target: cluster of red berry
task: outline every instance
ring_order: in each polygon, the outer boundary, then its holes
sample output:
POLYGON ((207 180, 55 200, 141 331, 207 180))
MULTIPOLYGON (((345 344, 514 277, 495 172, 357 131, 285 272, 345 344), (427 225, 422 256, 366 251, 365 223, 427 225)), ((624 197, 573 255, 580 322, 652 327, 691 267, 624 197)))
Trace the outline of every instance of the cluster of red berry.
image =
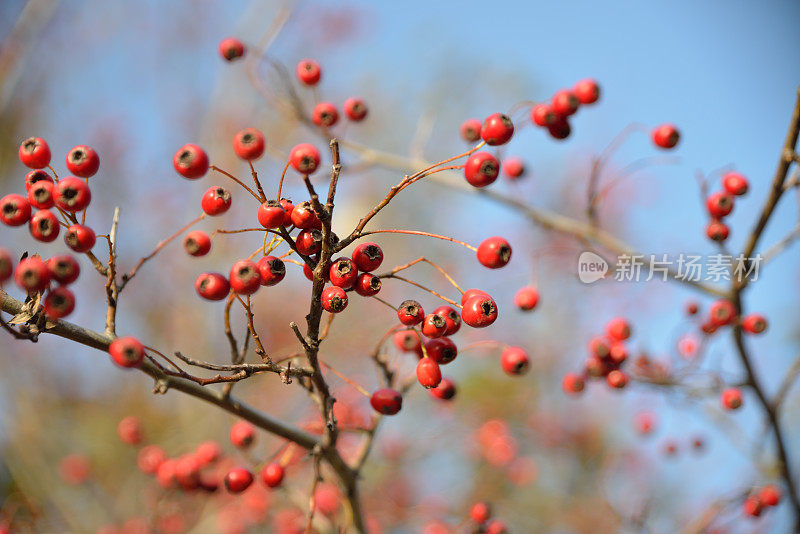
POLYGON ((709 238, 718 242, 723 242, 728 238, 730 231, 729 227, 723 222, 724 218, 732 212, 734 207, 734 196, 741 196, 746 194, 749 187, 749 183, 746 177, 740 173, 734 172, 729 172, 723 175, 722 180, 723 190, 710 194, 706 200, 706 206, 711 219, 706 228, 706 233, 709 238))
POLYGON ((631 336, 632 330, 628 321, 618 316, 607 323, 605 334, 594 337, 590 340, 588 347, 589 355, 585 362, 583 373, 569 373, 565 375, 562 381, 563 390, 569 394, 577 394, 583 391, 586 378, 594 378, 605 377, 607 384, 611 387, 617 389, 624 388, 628 382, 628 375, 621 369, 628 357, 628 349, 625 343, 631 336))

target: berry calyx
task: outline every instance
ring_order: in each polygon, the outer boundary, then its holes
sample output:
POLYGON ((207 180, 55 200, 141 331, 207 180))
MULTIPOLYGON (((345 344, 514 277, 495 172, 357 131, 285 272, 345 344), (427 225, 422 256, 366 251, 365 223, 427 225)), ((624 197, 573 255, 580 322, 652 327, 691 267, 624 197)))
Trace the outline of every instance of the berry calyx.
POLYGON ((672 124, 662 124, 652 130, 651 137, 654 144, 658 147, 665 149, 670 149, 675 147, 679 141, 680 137, 680 134, 677 128, 672 124))
POLYGON ((137 367, 141 365, 145 354, 143 345, 135 338, 131 336, 125 336, 114 339, 109 346, 108 351, 113 361, 118 365, 125 368, 137 367))
POLYGON ((494 113, 485 119, 480 132, 481 137, 488 145, 493 146, 501 145, 507 143, 513 135, 514 131, 514 125, 509 117, 500 113, 494 113))
POLYGON ((32 209, 30 203, 25 197, 17 194, 9 194, 0 199, 0 219, 5 224, 11 226, 20 226, 30 221, 32 209))
POLYGON ((498 313, 496 304, 492 298, 487 296, 479 296, 470 297, 463 305, 461 315, 463 322, 472 327, 477 328, 482 328, 491 325, 496 320, 498 313))
POLYGON ((360 243, 354 250, 351 257, 360 272, 372 272, 380 266, 383 260, 383 253, 381 248, 375 243, 360 243))
POLYGON ((315 125, 326 128, 335 125, 338 121, 339 115, 335 106, 329 102, 321 102, 314 106, 312 113, 312 121, 315 125))
POLYGON ((177 151, 173 158, 173 165, 176 171, 185 178, 190 179, 196 179, 200 178, 206 174, 209 168, 209 160, 207 154, 202 148, 195 144, 186 144, 177 151))
POLYGON ((475 187, 484 187, 494 182, 497 178, 500 169, 500 165, 497 159, 491 154, 487 152, 478 152, 471 155, 467 160, 464 167, 464 173, 466 181, 475 187))
POLYGON ((403 325, 412 326, 421 323, 424 318, 424 311, 420 303, 414 300, 406 300, 401 303, 397 311, 398 318, 403 325))
POLYGON ((503 267, 508 263, 511 257, 512 251, 510 244, 503 237, 495 236, 484 240, 478 247, 476 254, 479 262, 485 267, 495 269, 503 267))
POLYGON ((356 122, 362 121, 367 115, 368 109, 362 98, 351 97, 344 101, 343 109, 349 120, 356 122))
POLYGON ((94 149, 85 145, 79 145, 72 148, 68 153, 66 157, 66 165, 70 173, 78 177, 85 178, 91 177, 98 171, 100 162, 99 157, 94 149))
POLYGON ((421 385, 426 388, 430 389, 438 386, 442 379, 441 371, 438 363, 430 357, 424 357, 418 361, 416 369, 416 375, 421 385))
POLYGON ((224 188, 217 186, 213 186, 204 193, 201 199, 201 208, 208 216, 217 216, 223 214, 228 211, 232 202, 232 198, 229 192, 224 188))
POLYGON ((26 166, 32 169, 41 169, 49 165, 51 158, 51 153, 48 144, 41 138, 35 137, 31 137, 22 142, 19 149, 18 155, 21 162, 26 166))
POLYGON ((227 473, 224 479, 224 483, 227 490, 232 493, 240 493, 245 491, 252 483, 254 478, 252 473, 248 470, 244 468, 234 468, 227 473))
POLYGON ((313 59, 303 59, 298 64, 296 68, 296 75, 301 82, 308 86, 316 85, 320 81, 321 75, 321 69, 319 64, 313 59))
POLYGON ((402 404, 402 395, 394 389, 386 388, 374 391, 370 398, 370 405, 379 413, 386 415, 395 415, 401 410, 402 404))
POLYGON ((29 191, 32 186, 40 181, 46 181, 54 184, 53 178, 46 172, 42 170, 38 169, 27 172, 25 179, 25 183, 26 191, 29 191))
POLYGON ((70 176, 62 179, 55 187, 53 196, 55 204, 60 208, 66 211, 73 213, 85 209, 91 201, 91 192, 89 187, 86 182, 76 177, 70 176))
POLYGON ((195 288, 198 294, 203 298, 207 300, 216 301, 224 299, 229 293, 230 289, 230 285, 228 281, 222 274, 216 273, 201 273, 195 281, 195 288))
POLYGON ((322 291, 321 300, 322 305, 325 310, 331 313, 338 313, 344 310, 348 304, 348 298, 346 292, 341 287, 335 286, 329 286, 322 291))
POLYGON ((211 250, 211 241, 209 236, 204 232, 199 230, 195 230, 188 233, 185 237, 183 243, 184 248, 189 255, 197 257, 206 255, 211 250))
POLYGON ((721 399, 721 403, 724 409, 729 410, 735 410, 741 407, 743 403, 743 397, 740 389, 736 388, 728 388, 722 392, 721 399))
POLYGON ((464 121, 460 127, 460 134, 463 139, 468 142, 475 142, 479 140, 481 136, 481 123, 478 119, 472 118, 464 121))
POLYGON ((274 488, 279 487, 284 479, 285 470, 279 463, 273 462, 264 467, 261 472, 261 478, 263 482, 267 487, 274 488))
POLYGON ((255 293, 261 285, 261 280, 258 268, 255 263, 249 260, 240 260, 232 266, 229 277, 230 288, 236 293, 242 295, 249 295, 255 293))
POLYGON ((282 281, 286 273, 285 263, 279 258, 271 255, 269 256, 265 256, 260 259, 256 263, 259 272, 262 286, 273 286, 282 281))
POLYGON ((307 143, 303 143, 297 145, 291 150, 289 160, 292 167, 297 171, 303 174, 311 174, 315 172, 320 162, 320 154, 316 147, 307 143))
POLYGON ((235 60, 243 56, 245 52, 245 45, 238 39, 230 37, 221 40, 218 46, 218 51, 223 59, 230 62, 235 60))
POLYGON ((501 354, 501 365, 504 371, 510 375, 522 375, 527 372, 529 365, 529 360, 526 351, 520 347, 506 347, 501 354))
POLYGON ((250 127, 240 131, 233 137, 233 149, 237 156, 242 160, 251 161, 258 159, 263 155, 265 148, 265 139, 263 133, 256 128, 250 127))
POLYGON ((38 210, 31 218, 29 222, 29 229, 32 236, 37 240, 43 242, 52 242, 57 238, 60 230, 60 225, 55 215, 49 210, 38 210))

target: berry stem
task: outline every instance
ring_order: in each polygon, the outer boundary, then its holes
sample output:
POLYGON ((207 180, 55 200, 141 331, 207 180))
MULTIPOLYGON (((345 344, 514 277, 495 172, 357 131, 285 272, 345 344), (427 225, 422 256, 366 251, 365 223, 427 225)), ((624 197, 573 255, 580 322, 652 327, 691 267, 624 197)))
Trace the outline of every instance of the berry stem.
POLYGON ((381 230, 375 230, 363 232, 358 236, 359 238, 365 236, 375 234, 384 233, 401 234, 425 236, 448 241, 459 244, 472 251, 477 253, 477 247, 451 237, 431 233, 422 231, 402 230, 383 229, 381 230))
POLYGON ((214 165, 212 165, 208 168, 226 176, 238 184, 251 194, 257 201, 262 202, 260 197, 249 187, 240 180, 228 172, 221 169, 214 165))
POLYGON ((319 363, 326 368, 332 372, 351 386, 368 398, 370 398, 369 392, 364 388, 358 384, 346 377, 345 375, 338 371, 322 359, 318 359, 319 363))

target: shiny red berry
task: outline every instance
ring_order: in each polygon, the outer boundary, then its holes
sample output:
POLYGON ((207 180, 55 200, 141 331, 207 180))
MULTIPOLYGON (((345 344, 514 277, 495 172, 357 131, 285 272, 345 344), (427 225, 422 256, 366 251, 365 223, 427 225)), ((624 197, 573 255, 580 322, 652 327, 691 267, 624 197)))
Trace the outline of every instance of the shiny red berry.
POLYGON ((245 47, 239 39, 229 37, 221 40, 218 46, 218 50, 222 58, 229 62, 237 59, 243 56, 245 52, 245 47))
POLYGON ((65 242, 69 248, 76 252, 86 252, 92 249, 95 244, 96 240, 95 232, 90 227, 79 224, 74 224, 69 226, 65 235, 65 242))
POLYGON ((709 214, 714 218, 719 219, 730 214, 734 207, 733 197, 729 193, 720 191, 712 194, 706 199, 706 204, 709 214))
POLYGON ((54 183, 53 178, 46 172, 42 170, 32 170, 27 173, 25 179, 25 183, 26 191, 29 191, 32 186, 36 183, 43 181, 54 183))
POLYGON ((136 338, 129 336, 125 336, 114 339, 109 346, 108 351, 113 361, 118 365, 126 368, 137 367, 141 365, 145 355, 145 351, 144 347, 136 338))
POLYGON ((351 97, 344 102, 343 109, 348 118, 352 121, 358 122, 363 120, 367 115, 368 109, 362 98, 351 97))
POLYGON ((585 79, 576 83, 573 88, 573 92, 581 104, 591 104, 597 102, 600 96, 600 88, 597 82, 592 79, 585 79))
POLYGON ((249 260, 240 260, 232 266, 229 277, 230 288, 236 293, 242 295, 250 295, 256 292, 261 285, 261 277, 255 263, 249 260))
POLYGON ((475 142, 480 139, 481 123, 478 119, 471 118, 473 119, 468 119, 463 122, 460 127, 460 134, 463 139, 468 142, 475 142))
POLYGON ((298 252, 307 256, 315 254, 321 250, 322 240, 322 232, 316 229, 305 229, 298 233, 297 237, 295 239, 295 244, 298 252))
POLYGON ((505 266, 509 261, 511 257, 512 251, 510 244, 502 237, 496 236, 484 240, 478 247, 476 254, 479 262, 485 267, 495 269, 505 266))
POLYGON ((728 226, 717 219, 712 219, 708 224, 706 228, 706 234, 708 238, 714 241, 721 242, 725 241, 729 236, 730 231, 728 226))
POLYGON ((293 208, 291 215, 291 221, 294 226, 301 229, 318 228, 320 227, 320 222, 309 201, 304 201, 293 208))
POLYGON ((281 198, 279 202, 285 213, 284 225, 287 226, 291 225, 291 215, 293 211, 294 207, 293 203, 289 200, 285 198, 281 198))
POLYGON ((377 294, 380 292, 382 285, 381 279, 370 273, 360 273, 354 287, 356 292, 360 295, 366 297, 372 296, 377 294))
POLYGON ((372 272, 380 266, 383 260, 383 253, 381 248, 375 243, 360 243, 354 250, 351 257, 359 270, 363 272, 372 272))
POLYGON ((234 468, 227 473, 224 479, 224 483, 227 490, 232 493, 243 493, 252 483, 254 478, 252 473, 248 470, 240 467, 241 468, 234 468))
POLYGON ((253 445, 256 438, 256 430, 253 425, 246 421, 236 421, 231 427, 229 434, 229 439, 234 446, 241 449, 246 449, 253 445))
POLYGON ((525 174, 526 169, 524 163, 521 159, 516 157, 505 159, 502 163, 502 170, 510 179, 515 180, 521 177, 525 174))
POLYGON ((30 218, 29 225, 29 229, 32 236, 37 240, 43 242, 52 242, 58 237, 60 229, 59 223, 55 215, 49 210, 39 210, 30 218))
POLYGON ((197 229, 186 234, 183 243, 184 248, 189 255, 197 257, 206 255, 211 250, 211 241, 209 236, 204 232, 197 229))
POLYGON ((497 178, 500 169, 500 165, 498 161, 494 156, 487 152, 478 152, 471 155, 467 160, 464 167, 464 173, 466 181, 475 187, 484 187, 494 182, 497 178))
POLYGON ((316 125, 322 127, 330 127, 334 125, 338 122, 339 116, 337 109, 331 102, 321 102, 314 106, 312 113, 312 122, 316 125))
POLYGON ((741 391, 737 388, 731 388, 724 390, 721 396, 721 403, 724 409, 729 410, 735 410, 741 407, 743 403, 743 399, 741 391))
POLYGON ((397 311, 398 318, 403 325, 412 326, 422 322, 424 318, 424 311, 420 303, 414 300, 406 300, 401 303, 397 311))
POLYGON ((386 415, 394 415, 398 413, 402 406, 402 395, 394 389, 386 388, 374 391, 370 398, 370 404, 377 412, 386 415))
POLYGON ((272 488, 279 487, 283 481, 285 472, 283 467, 278 463, 273 462, 273 463, 268 464, 261 470, 261 477, 264 484, 268 487, 272 488))
POLYGON ((0 219, 5 224, 11 226, 20 226, 30 221, 32 209, 30 203, 25 197, 17 194, 9 194, 0 199, 0 219))
POLYGON ((51 274, 45 262, 36 256, 31 256, 20 261, 15 270, 15 283, 22 289, 30 293, 37 292, 43 292, 49 286, 51 274))
POLYGON ((85 181, 75 177, 69 176, 59 181, 55 186, 53 196, 55 204, 63 210, 73 213, 87 208, 91 201, 91 192, 89 187, 85 181))
POLYGON ((457 389, 454 382, 450 379, 446 378, 442 378, 441 382, 434 388, 428 389, 431 395, 439 399, 447 401, 453 399, 457 393, 457 389))
POLYGON ((531 121, 539 126, 547 127, 558 121, 558 117, 552 109, 550 105, 542 103, 534 105, 531 111, 531 121))
POLYGON ((321 75, 321 69, 319 64, 313 59, 303 59, 298 64, 296 68, 296 74, 299 80, 306 85, 311 86, 315 85, 320 81, 321 75))
POLYGON ((193 144, 186 144, 177 151, 173 158, 173 165, 175 169, 179 174, 188 179, 196 179, 200 178, 206 174, 209 168, 209 160, 205 151, 197 145, 193 144))
POLYGON ((486 118, 481 128, 481 137, 488 145, 493 146, 505 144, 510 140, 514 132, 514 125, 509 117, 500 113, 494 113, 486 118))
POLYGON ((70 173, 82 178, 88 178, 94 175, 98 171, 100 163, 99 156, 93 148, 85 145, 78 145, 71 149, 66 156, 66 165, 70 173))
POLYGON ((236 155, 241 159, 251 161, 258 159, 263 155, 265 148, 265 139, 263 133, 256 128, 250 127, 240 131, 233 137, 233 148, 236 155))
POLYGON ((580 105, 580 101, 572 91, 564 89, 558 91, 553 95, 551 103, 551 108, 555 114, 561 117, 566 117, 575 113, 580 105))
POLYGON ((67 287, 59 286, 49 291, 44 301, 44 311, 47 316, 51 318, 58 319, 68 316, 75 309, 75 296, 67 287))
POLYGON ((280 202, 273 200, 268 200, 260 205, 257 214, 257 218, 260 224, 266 228, 270 229, 274 229, 284 225, 286 221, 286 213, 280 202))
POLYGON ((28 201, 35 209, 48 209, 54 207, 54 193, 55 185, 49 181, 42 180, 31 186, 28 192, 28 201))
POLYGON ((463 322, 472 327, 477 328, 481 328, 491 325, 496 320, 498 313, 497 307, 494 301, 491 297, 474 296, 466 301, 463 306, 461 313, 463 322))
POLYGON ((537 306, 539 299, 539 293, 536 287, 530 286, 524 286, 517 291, 514 298, 514 302, 517 307, 522 310, 527 311, 533 310, 537 306))
POLYGON ((80 274, 80 267, 77 261, 71 255, 58 255, 47 260, 46 264, 50 273, 51 279, 63 285, 68 285, 76 281, 80 274))
POLYGON ((672 124, 662 124, 652 130, 651 137, 654 144, 658 147, 665 149, 670 149, 675 147, 679 141, 680 137, 680 134, 677 128, 672 124))
POLYGON ((338 313, 344 310, 348 304, 348 298, 346 292, 342 288, 335 286, 328 286, 322 291, 321 298, 322 305, 325 310, 331 313, 338 313))
POLYGON ((256 262, 256 265, 260 274, 261 284, 265 286, 273 286, 282 281, 286 273, 285 263, 281 259, 274 256, 264 256, 256 262))
POLYGON ((358 270, 352 260, 348 258, 340 258, 333 261, 330 268, 329 273, 330 282, 335 286, 345 289, 349 289, 354 286, 358 277, 358 270))
POLYGON ((522 375, 526 373, 529 367, 529 360, 526 351, 520 347, 506 347, 501 354, 501 365, 504 371, 510 375, 522 375))
POLYGON ((416 369, 416 375, 421 385, 428 389, 437 387, 440 383, 442 379, 441 371, 438 363, 430 357, 424 357, 418 361, 416 369))
POLYGON ((742 329, 749 334, 760 334, 766 331, 768 324, 766 318, 760 314, 751 314, 744 317, 741 322, 742 329))
POLYGON ((455 360, 458 354, 457 347, 451 339, 444 337, 430 339, 424 342, 425 355, 441 365, 445 365, 455 360))
POLYGON ((441 315, 435 313, 431 313, 426 315, 422 323, 422 334, 431 339, 443 337, 447 329, 447 324, 445 318, 441 315))
POLYGON ((232 202, 232 198, 229 192, 224 188, 217 186, 213 186, 204 193, 201 199, 201 208, 208 216, 217 216, 223 214, 229 210, 232 202))
POLYGON ((479 289, 469 289, 463 293, 460 302, 462 306, 466 303, 466 301, 475 296, 480 296, 490 298, 489 294, 479 289))
POLYGON ((25 140, 20 146, 18 154, 21 162, 26 166, 32 169, 41 169, 49 165, 51 158, 51 154, 49 146, 43 139, 36 137, 32 137, 25 140))
POLYGON ((291 150, 289 160, 291 165, 294 169, 302 174, 311 174, 316 171, 320 163, 320 154, 316 147, 307 143, 297 145, 291 150))
POLYGON ((461 326, 461 316, 454 308, 448 305, 443 305, 433 310, 433 314, 438 314, 445 318, 446 326, 446 330, 444 334, 446 336, 451 336, 458 332, 461 326))
POLYGON ((734 172, 730 172, 723 175, 722 182, 724 188, 729 194, 737 196, 745 195, 749 188, 749 183, 746 177, 740 173, 734 172))

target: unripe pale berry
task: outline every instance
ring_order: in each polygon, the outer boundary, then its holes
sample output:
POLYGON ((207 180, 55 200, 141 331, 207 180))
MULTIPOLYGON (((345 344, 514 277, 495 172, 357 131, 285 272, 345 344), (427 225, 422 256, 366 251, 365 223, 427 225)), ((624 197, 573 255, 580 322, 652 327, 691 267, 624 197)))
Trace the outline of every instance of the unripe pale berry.
POLYGON ((315 125, 326 128, 335 125, 338 121, 339 115, 335 106, 329 102, 320 102, 313 107, 312 114, 312 121, 315 125))
POLYGON ((471 118, 473 119, 468 119, 463 122, 460 127, 460 134, 463 139, 468 142, 475 142, 480 139, 481 129, 481 122, 477 119, 471 118))
POLYGON ((370 404, 377 412, 386 415, 394 415, 398 413, 402 406, 402 395, 394 389, 386 388, 374 391, 370 398, 370 404))
POLYGON ((231 289, 238 294, 243 295, 250 295, 256 292, 261 285, 261 280, 259 272, 254 262, 247 260, 240 260, 232 266, 229 277, 229 281, 231 289))
POLYGON ((16 194, 10 194, 0 199, 0 219, 5 224, 11 226, 20 226, 28 222, 31 217, 32 209, 28 200, 23 196, 16 194))
POLYGON ((356 122, 363 120, 367 115, 368 109, 362 98, 351 97, 344 102, 343 109, 349 120, 356 122))
POLYGON ((416 375, 421 385, 426 388, 430 389, 438 386, 442 380, 441 371, 438 363, 430 357, 423 357, 418 363, 416 369, 416 375))
POLYGON ((32 169, 40 169, 48 166, 51 159, 51 154, 49 146, 43 139, 36 137, 30 137, 21 143, 18 154, 20 161, 26 166, 32 169))
POLYGON ((510 244, 503 237, 495 236, 484 240, 478 247, 476 254, 479 262, 485 267, 495 269, 503 267, 508 263, 511 257, 512 251, 510 244))
POLYGON ((328 286, 322 291, 321 300, 322 305, 325 310, 331 313, 338 313, 344 310, 348 304, 348 298, 346 292, 341 287, 335 286, 328 286))
POLYGON ((522 375, 527 372, 529 365, 529 360, 526 351, 520 347, 506 347, 501 354, 501 365, 504 371, 510 375, 522 375))
POLYGON ((476 187, 484 187, 494 182, 497 178, 500 169, 500 165, 498 161, 494 156, 487 152, 478 152, 471 155, 467 160, 464 167, 464 174, 467 182, 476 187))
POLYGON ((112 359, 117 365, 127 368, 136 367, 140 366, 144 358, 145 354, 144 346, 135 338, 131 336, 125 336, 114 339, 110 345, 108 351, 112 359))
POLYGON ((230 37, 221 40, 218 46, 218 51, 223 59, 230 62, 242 57, 245 52, 245 45, 238 39, 230 37))
POLYGON ((654 144, 658 147, 665 149, 670 149, 676 146, 680 138, 680 134, 676 127, 672 124, 662 124, 652 130, 651 137, 654 144))
POLYGON ((78 145, 71 149, 66 156, 66 165, 70 173, 78 177, 84 178, 88 178, 94 175, 98 171, 100 162, 99 157, 94 149, 85 145, 78 145))
POLYGON ((185 237, 183 243, 184 248, 189 255, 197 257, 206 255, 211 250, 211 241, 209 236, 204 232, 199 230, 195 230, 188 233, 185 237))
POLYGON ((229 192, 224 188, 217 186, 211 186, 204 194, 201 199, 201 208, 208 216, 217 216, 223 214, 228 211, 232 202, 232 198, 229 192))
POLYGON ((173 165, 176 171, 185 178, 190 179, 196 179, 200 178, 206 174, 209 168, 209 160, 207 154, 202 148, 195 144, 186 144, 177 151, 173 158, 173 165))
POLYGON ((424 311, 420 303, 414 300, 407 300, 402 302, 397 311, 398 318, 403 325, 412 326, 422 322, 424 318, 424 311))
POLYGON ((494 113, 486 118, 481 128, 481 138, 489 145, 493 146, 505 144, 510 140, 514 132, 514 125, 509 117, 500 113, 494 113))
POLYGON ((538 303, 539 299, 539 294, 537 288, 530 286, 526 286, 519 289, 516 293, 514 298, 514 302, 517 307, 522 310, 527 311, 534 309, 538 303))
POLYGON ((372 272, 380 266, 383 260, 383 253, 381 248, 375 243, 360 243, 354 250, 351 257, 360 272, 372 272))
POLYGON ((230 289, 230 285, 228 281, 222 274, 216 273, 203 273, 195 280, 195 289, 200 296, 205 299, 215 301, 221 300, 228 296, 230 289))
POLYGON ((319 64, 313 59, 303 59, 298 64, 296 68, 296 75, 301 82, 308 86, 316 85, 320 81, 321 75, 321 69, 319 64))

